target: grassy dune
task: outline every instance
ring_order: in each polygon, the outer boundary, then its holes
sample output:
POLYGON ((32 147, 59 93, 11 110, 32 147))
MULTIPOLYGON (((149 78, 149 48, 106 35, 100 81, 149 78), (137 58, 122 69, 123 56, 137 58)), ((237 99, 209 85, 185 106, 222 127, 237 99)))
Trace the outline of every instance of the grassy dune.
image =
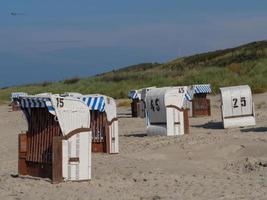
POLYGON ((0 90, 0 103, 8 101, 12 91, 20 91, 27 92, 31 94, 35 94, 43 92, 62 93, 70 91, 84 93, 102 93, 117 98, 125 98, 130 89, 152 86, 188 85, 199 83, 211 83, 213 88, 214 93, 217 93, 219 87, 224 86, 247 84, 251 86, 254 93, 258 93, 267 91, 267 41, 259 41, 234 48, 204 53, 186 57, 178 58, 172 61, 165 63, 145 63, 131 66, 116 70, 106 73, 82 79, 74 78, 52 83, 48 82, 44 82, 39 84, 26 85, 17 87, 4 88, 0 90))

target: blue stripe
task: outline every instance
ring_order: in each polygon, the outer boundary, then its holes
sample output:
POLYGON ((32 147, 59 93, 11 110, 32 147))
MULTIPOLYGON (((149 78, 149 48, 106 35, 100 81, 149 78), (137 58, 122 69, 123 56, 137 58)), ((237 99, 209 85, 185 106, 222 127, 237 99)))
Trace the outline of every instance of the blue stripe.
POLYGON ((210 85, 195 85, 194 88, 194 92, 197 93, 211 93, 211 89, 210 85))
POLYGON ((102 104, 104 100, 103 97, 100 97, 100 101, 98 105, 98 110, 101 110, 102 104))
POLYGON ((99 110, 100 112, 104 112, 105 110, 105 100, 103 96, 94 96, 90 97, 81 97, 82 101, 86 103, 87 107, 89 107, 89 109, 94 110, 99 110))
POLYGON ((24 101, 25 100, 21 99, 20 98, 19 103, 22 108, 24 108, 24 104, 25 106, 24 102, 24 101))
POLYGON ((185 99, 188 101, 192 100, 190 95, 187 93, 185 95, 185 99))
POLYGON ((55 111, 54 107, 50 106, 47 106, 47 109, 50 111, 55 111))
POLYGON ((87 104, 87 105, 89 108, 92 98, 93 97, 89 97, 87 104))
POLYGON ((42 107, 42 101, 41 103, 40 99, 36 99, 37 103, 36 102, 36 107, 42 107))
POLYGON ((128 98, 133 99, 137 99, 138 97, 138 95, 136 91, 130 91, 128 94, 128 98))
POLYGON ((105 110, 104 109, 104 105, 105 105, 104 103, 100 111, 100 112, 104 112, 105 110))
POLYGON ((105 110, 105 102, 103 102, 103 105, 101 111, 102 112, 106 111, 105 110))
POLYGON ((92 107, 93 112, 95 110, 95 106, 97 102, 97 98, 94 98, 94 101, 92 107))
POLYGON ((103 101, 101 107, 100 112, 104 112, 105 108, 105 101, 103 101))
POLYGON ((31 108, 34 107, 34 101, 30 99, 29 100, 29 105, 31 108))
POLYGON ((22 98, 18 100, 19 103, 22 108, 31 108, 46 107, 46 103, 44 102, 50 101, 49 99, 35 98, 22 98))
POLYGON ((37 100, 35 99, 31 102, 33 103, 33 107, 37 107, 38 103, 37 105, 37 100))

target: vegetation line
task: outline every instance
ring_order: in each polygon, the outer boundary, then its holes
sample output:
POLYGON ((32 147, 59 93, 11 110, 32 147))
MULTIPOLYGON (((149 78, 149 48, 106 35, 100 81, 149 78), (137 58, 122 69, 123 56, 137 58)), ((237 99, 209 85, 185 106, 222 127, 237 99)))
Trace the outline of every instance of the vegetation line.
POLYGON ((246 84, 250 85, 254 93, 259 93, 267 91, 267 41, 258 41, 234 48, 205 53, 176 59, 172 61, 163 64, 155 63, 145 63, 128 67, 91 77, 81 79, 77 77, 57 82, 45 82, 38 84, 27 85, 14 87, 4 88, 0 90, 0 102, 4 102, 9 100, 11 92, 20 91, 27 92, 31 94, 35 94, 45 92, 59 93, 70 92, 77 92, 86 94, 93 93, 102 93, 117 98, 126 98, 127 94, 130 89, 154 86, 165 86, 188 85, 200 83, 211 83, 214 94, 218 92, 219 87, 226 86, 246 84))

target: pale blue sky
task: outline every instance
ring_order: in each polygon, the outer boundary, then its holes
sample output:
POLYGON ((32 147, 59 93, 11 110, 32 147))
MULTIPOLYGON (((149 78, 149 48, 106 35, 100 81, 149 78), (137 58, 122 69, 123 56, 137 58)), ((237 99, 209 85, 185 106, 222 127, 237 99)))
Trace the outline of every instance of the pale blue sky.
POLYGON ((263 0, 166 0, 137 0, 133 1, 119 0, 52 0, 1 0, 0 5, 0 58, 1 62, 0 87, 20 84, 64 79, 75 76, 87 76, 124 66, 146 62, 164 62, 180 56, 218 49, 230 47, 257 40, 267 40, 267 1, 263 0), (18 13, 18 15, 11 15, 11 13, 18 13))

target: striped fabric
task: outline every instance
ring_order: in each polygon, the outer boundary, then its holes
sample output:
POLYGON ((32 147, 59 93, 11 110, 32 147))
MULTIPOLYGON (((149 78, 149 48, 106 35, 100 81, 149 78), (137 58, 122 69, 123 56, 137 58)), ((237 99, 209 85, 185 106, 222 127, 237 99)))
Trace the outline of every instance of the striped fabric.
POLYGON ((11 99, 13 100, 23 96, 27 96, 29 94, 22 92, 14 92, 16 93, 11 93, 11 99))
MULTIPOLYGON (((55 115, 55 110, 50 99, 51 98, 41 97, 22 97, 18 99, 22 109, 31 108, 42 108, 47 107, 48 111, 52 114, 55 115)), ((103 96, 99 96, 95 97, 93 96, 91 97, 82 97, 82 100, 87 106, 90 110, 97 110, 101 112, 104 112, 105 110, 105 101, 103 96)))
POLYGON ((49 100, 45 102, 46 106, 48 110, 51 114, 55 115, 55 110, 53 106, 51 101, 49 100))
POLYGON ((134 99, 139 99, 138 94, 136 90, 131 90, 128 94, 128 98, 133 100, 134 99))
POLYGON ((194 92, 195 94, 206 93, 211 93, 211 88, 210 84, 203 84, 199 85, 194 85, 194 92))
POLYGON ((190 101, 192 100, 192 96, 189 91, 188 89, 185 94, 185 100, 190 101))
POLYGON ((47 107, 49 112, 54 115, 55 115, 55 110, 50 99, 48 98, 34 97, 30 97, 32 98, 20 98, 19 101, 20 104, 22 109, 31 108, 42 108, 47 107))
POLYGON ((82 100, 89 108, 89 109, 94 111, 95 110, 99 110, 97 111, 104 112, 105 110, 105 101, 103 96, 98 96, 96 97, 83 97, 82 100))

